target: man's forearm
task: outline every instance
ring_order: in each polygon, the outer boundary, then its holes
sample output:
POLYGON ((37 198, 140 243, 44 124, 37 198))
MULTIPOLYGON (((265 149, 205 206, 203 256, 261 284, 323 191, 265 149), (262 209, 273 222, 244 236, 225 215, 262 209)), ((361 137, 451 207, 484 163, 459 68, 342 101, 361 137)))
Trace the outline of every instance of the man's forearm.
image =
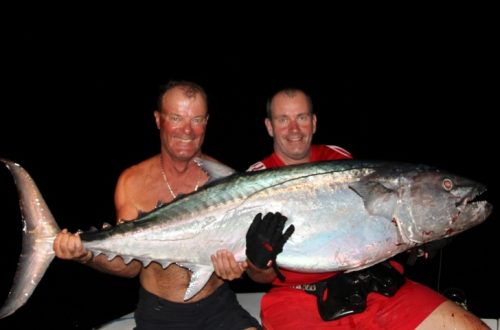
POLYGON ((275 271, 271 268, 265 269, 261 269, 252 264, 251 261, 247 260, 248 266, 248 267, 246 271, 249 277, 254 281, 260 283, 271 283, 277 276, 275 271))

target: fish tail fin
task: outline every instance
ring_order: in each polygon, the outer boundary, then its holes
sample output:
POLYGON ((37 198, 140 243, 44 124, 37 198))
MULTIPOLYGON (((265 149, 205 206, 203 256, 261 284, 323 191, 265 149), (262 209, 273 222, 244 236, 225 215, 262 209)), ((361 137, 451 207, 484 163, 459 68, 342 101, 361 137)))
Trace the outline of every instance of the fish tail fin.
POLYGON ((10 171, 14 179, 18 192, 23 225, 22 242, 22 251, 19 260, 13 284, 4 305, 0 310, 0 318, 3 318, 13 313, 19 308, 25 304, 37 286, 54 257, 53 244, 55 237, 60 230, 35 183, 28 173, 19 165, 9 160, 0 158, 0 161, 3 162, 10 171))

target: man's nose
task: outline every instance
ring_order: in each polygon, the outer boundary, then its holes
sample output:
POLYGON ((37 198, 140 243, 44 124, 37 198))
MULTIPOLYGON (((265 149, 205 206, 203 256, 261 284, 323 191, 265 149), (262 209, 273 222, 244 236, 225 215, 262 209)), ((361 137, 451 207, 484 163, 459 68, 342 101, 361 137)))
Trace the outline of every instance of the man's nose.
POLYGON ((190 120, 185 120, 184 122, 183 120, 182 126, 183 127, 181 127, 184 133, 191 133, 193 129, 192 126, 192 124, 190 120))
POLYGON ((296 120, 291 120, 289 124, 289 130, 293 131, 297 131, 299 130, 299 126, 296 120))

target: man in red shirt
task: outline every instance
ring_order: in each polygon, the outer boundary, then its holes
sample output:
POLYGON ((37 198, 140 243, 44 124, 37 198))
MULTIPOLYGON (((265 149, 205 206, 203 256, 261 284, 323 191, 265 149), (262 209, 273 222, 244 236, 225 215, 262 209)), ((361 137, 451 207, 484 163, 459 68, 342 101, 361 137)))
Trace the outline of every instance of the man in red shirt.
MULTIPOLYGON (((270 267, 258 268, 249 260, 238 264, 230 252, 224 251, 213 257, 216 274, 225 279, 233 279, 239 277, 245 270, 254 281, 262 283, 272 283, 273 287, 263 297, 261 303, 261 319, 264 329, 413 329, 417 328, 422 329, 488 329, 481 320, 443 296, 427 287, 407 279, 391 298, 378 293, 372 292, 367 295, 365 310, 328 321, 323 320, 318 309, 317 297, 303 290, 309 284, 337 277, 336 273, 302 273, 279 269, 286 280, 279 279, 276 270, 270 267)), ((312 110, 312 103, 308 95, 297 89, 284 89, 275 94, 267 105, 267 116, 265 123, 268 133, 273 139, 275 152, 263 160, 250 166, 249 171, 253 171, 289 165, 325 160, 351 159, 351 154, 340 146, 312 145, 312 137, 316 130, 317 117, 312 110)), ((398 263, 390 262, 401 274, 404 270, 398 263)), ((247 241, 247 258, 250 245, 247 241)), ((281 215, 277 214, 275 218, 280 220, 281 215)))

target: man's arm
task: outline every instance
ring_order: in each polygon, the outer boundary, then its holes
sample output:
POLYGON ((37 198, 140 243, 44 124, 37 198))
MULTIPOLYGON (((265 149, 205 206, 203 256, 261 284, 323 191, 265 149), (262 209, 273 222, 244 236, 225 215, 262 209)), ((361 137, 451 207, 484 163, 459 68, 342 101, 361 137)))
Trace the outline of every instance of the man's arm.
MULTIPOLYGON (((116 257, 109 261, 106 255, 93 256, 91 251, 86 249, 83 245, 78 233, 70 233, 67 229, 63 229, 56 237, 53 245, 54 251, 57 257, 63 259, 76 261, 89 266, 97 270, 114 275, 131 278, 137 276, 140 272, 142 268, 142 264, 138 260, 133 260, 127 265, 121 257, 116 257)), ((115 202, 117 221, 117 225, 125 220, 122 219, 132 219, 136 218, 138 212, 131 202, 126 193, 125 183, 127 175, 126 171, 120 177, 117 183, 115 191, 115 202)))
POLYGON ((261 269, 252 264, 249 260, 247 260, 247 264, 248 266, 246 270, 247 273, 250 278, 254 281, 260 283, 270 283, 274 281, 276 279, 277 275, 274 269, 272 268, 265 269, 261 269))
POLYGON ((63 229, 56 237, 53 245, 54 251, 57 257, 63 259, 76 261, 89 266, 99 271, 119 276, 132 278, 136 276, 140 271, 142 267, 141 263, 135 260, 128 264, 125 264, 122 258, 116 257, 109 261, 105 255, 93 256, 91 251, 84 248, 78 233, 71 233, 66 230, 68 229, 63 229))

